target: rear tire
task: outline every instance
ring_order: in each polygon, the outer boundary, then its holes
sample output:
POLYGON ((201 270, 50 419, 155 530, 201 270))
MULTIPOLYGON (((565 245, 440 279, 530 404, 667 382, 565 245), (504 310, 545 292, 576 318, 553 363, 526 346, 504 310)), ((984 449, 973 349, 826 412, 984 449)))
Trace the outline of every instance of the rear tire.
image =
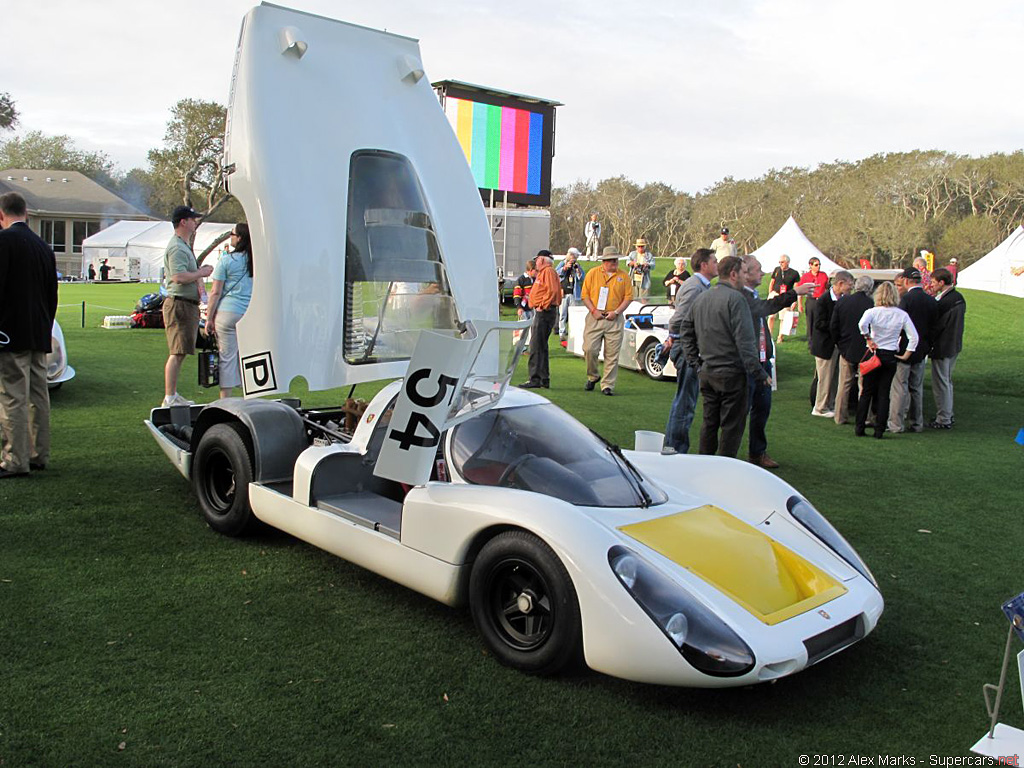
POLYGON ((653 380, 660 380, 664 378, 664 366, 659 363, 656 358, 656 352, 657 342, 653 340, 649 340, 643 347, 639 356, 639 361, 643 372, 653 380))
POLYGON ((252 522, 253 517, 248 498, 248 487, 253 478, 253 462, 244 427, 237 423, 229 422, 213 425, 201 438, 192 463, 192 482, 204 518, 209 526, 217 532, 230 536, 242 535, 252 522))
POLYGON ((503 664, 531 674, 544 675, 555 674, 579 658, 582 645, 582 627, 577 596, 569 574, 553 550, 539 538, 525 531, 508 531, 495 537, 484 546, 472 569, 470 581, 470 607, 475 625, 494 656, 503 664))

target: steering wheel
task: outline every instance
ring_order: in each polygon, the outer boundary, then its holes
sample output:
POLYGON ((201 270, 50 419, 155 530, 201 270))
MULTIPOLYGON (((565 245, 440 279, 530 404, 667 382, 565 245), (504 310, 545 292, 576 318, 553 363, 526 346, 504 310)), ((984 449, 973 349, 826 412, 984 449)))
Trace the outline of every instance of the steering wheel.
POLYGON ((506 484, 506 482, 519 467, 527 461, 533 458, 536 458, 536 455, 531 453, 527 453, 520 456, 506 467, 497 481, 496 486, 500 487, 506 484))

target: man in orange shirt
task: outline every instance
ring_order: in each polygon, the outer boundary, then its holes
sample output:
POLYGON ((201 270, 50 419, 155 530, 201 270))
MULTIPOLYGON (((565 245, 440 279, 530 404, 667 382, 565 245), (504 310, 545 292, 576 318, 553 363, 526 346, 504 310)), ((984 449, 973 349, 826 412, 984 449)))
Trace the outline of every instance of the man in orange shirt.
POLYGON ((559 279, 554 269, 550 250, 540 250, 535 260, 537 274, 528 298, 529 305, 533 310, 533 325, 531 331, 529 362, 529 380, 520 386, 524 388, 549 388, 550 382, 548 341, 552 330, 557 327, 557 317, 562 298, 562 291, 559 279))
POLYGON ((617 376, 619 352, 624 332, 624 320, 622 314, 632 299, 632 289, 628 275, 618 266, 620 255, 613 246, 606 246, 602 254, 602 267, 589 269, 584 280, 581 297, 589 312, 586 318, 584 333, 584 352, 587 365, 587 379, 584 390, 592 392, 598 380, 598 360, 603 343, 604 349, 604 373, 601 379, 601 390, 604 395, 612 396, 617 376))

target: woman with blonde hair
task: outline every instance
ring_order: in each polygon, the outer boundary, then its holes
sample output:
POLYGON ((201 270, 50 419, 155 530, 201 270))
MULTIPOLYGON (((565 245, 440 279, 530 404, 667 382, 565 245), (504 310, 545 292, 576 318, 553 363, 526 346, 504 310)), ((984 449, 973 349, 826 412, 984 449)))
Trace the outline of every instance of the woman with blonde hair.
POLYGON ((858 324, 859 330, 865 336, 867 347, 880 359, 881 365, 862 377, 862 394, 858 402, 856 419, 855 434, 864 437, 867 417, 873 402, 875 415, 874 438, 881 439, 885 430, 889 405, 890 387, 897 368, 897 360, 907 361, 917 346, 919 339, 915 326, 907 313, 897 307, 898 293, 893 282, 883 282, 874 291, 874 306, 865 311, 858 324), (906 349, 901 355, 899 352, 901 333, 905 333, 908 341, 906 349))

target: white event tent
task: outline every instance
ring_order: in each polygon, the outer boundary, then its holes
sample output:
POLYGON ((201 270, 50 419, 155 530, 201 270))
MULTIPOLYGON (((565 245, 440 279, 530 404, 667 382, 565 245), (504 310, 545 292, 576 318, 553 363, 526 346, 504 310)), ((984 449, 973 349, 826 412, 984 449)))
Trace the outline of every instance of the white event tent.
POLYGON ((961 271, 958 275, 956 283, 958 288, 968 288, 1024 298, 1024 274, 1013 275, 1014 270, 1024 270, 1024 226, 1019 226, 1010 236, 986 255, 961 271))
MULTIPOLYGON (((120 221, 83 241, 82 275, 86 275, 90 262, 97 270, 101 260, 106 258, 115 269, 115 274, 130 275, 141 281, 160 281, 162 277, 164 252, 173 232, 172 223, 165 221, 120 221), (137 275, 133 268, 137 266, 137 275)), ((232 229, 233 223, 204 222, 198 227, 193 246, 197 256, 218 237, 232 229)))
POLYGON ((809 270, 809 262, 812 257, 819 259, 822 271, 828 274, 842 267, 824 255, 806 236, 791 215, 778 231, 765 243, 752 253, 760 262, 764 271, 769 274, 779 265, 779 257, 784 254, 789 257, 791 267, 802 274, 809 270))
POLYGON ((85 239, 82 244, 83 256, 82 275, 86 275, 90 262, 97 270, 102 259, 119 258, 127 256, 127 245, 129 241, 160 223, 152 220, 144 221, 122 220, 114 223, 108 227, 85 239))

